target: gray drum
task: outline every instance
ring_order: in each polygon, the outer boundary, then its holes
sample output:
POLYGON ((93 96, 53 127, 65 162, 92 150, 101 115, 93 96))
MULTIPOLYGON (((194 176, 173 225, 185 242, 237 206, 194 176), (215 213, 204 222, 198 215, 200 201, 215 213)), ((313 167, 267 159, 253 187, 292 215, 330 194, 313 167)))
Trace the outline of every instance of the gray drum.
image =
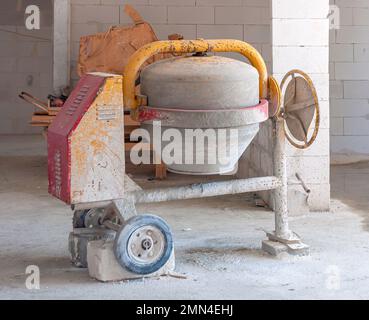
MULTIPOLYGON (((167 166, 168 170, 176 173, 201 175, 226 173, 234 170, 239 158, 246 149, 259 130, 259 122, 266 120, 268 116, 252 107, 259 104, 259 76, 257 70, 249 64, 236 60, 219 56, 188 56, 163 60, 147 66, 141 73, 141 94, 147 96, 148 105, 151 110, 163 113, 163 109, 170 113, 169 119, 162 121, 162 133, 168 129, 176 129, 183 138, 180 142, 182 149, 182 159, 185 160, 185 154, 189 155, 189 160, 194 159, 196 163, 168 163, 163 157, 163 161, 167 166), (202 136, 193 139, 193 145, 185 145, 185 131, 189 129, 213 129, 218 133, 220 129, 225 129, 225 143, 219 143, 218 137, 215 144, 211 144, 202 136), (236 111, 242 109, 243 117, 241 123, 236 111), (231 129, 238 131, 238 138, 234 139, 231 133, 231 129), (195 159, 205 159, 205 163, 198 163, 195 159), (191 117, 195 117, 190 122, 191 117)), ((144 121, 143 127, 149 130, 151 139, 153 139, 153 121, 144 121)), ((168 140, 161 143, 161 150, 154 150, 164 155, 169 143, 168 140)))
POLYGON ((236 60, 219 56, 188 56, 190 57, 173 58, 159 61, 146 67, 142 72, 141 77, 141 93, 148 97, 148 104, 153 107, 185 108, 186 109, 223 109, 244 107, 259 104, 259 76, 257 70, 249 64, 236 60))

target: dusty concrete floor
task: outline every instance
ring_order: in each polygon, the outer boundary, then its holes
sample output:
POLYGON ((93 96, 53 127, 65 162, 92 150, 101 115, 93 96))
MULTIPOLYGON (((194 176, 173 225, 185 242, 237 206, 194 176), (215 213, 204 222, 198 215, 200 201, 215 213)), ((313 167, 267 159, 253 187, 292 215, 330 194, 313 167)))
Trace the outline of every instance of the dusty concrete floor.
MULTIPOLYGON (((0 299, 7 299, 81 299, 85 298, 126 299, 328 299, 354 298, 369 299, 369 205, 368 201, 369 179, 369 163, 332 167, 332 213, 313 213, 291 219, 292 229, 304 237, 305 242, 311 245, 311 256, 303 258, 282 257, 277 260, 260 250, 261 241, 264 237, 264 229, 273 229, 273 213, 265 209, 254 207, 250 196, 242 195, 140 206, 140 212, 149 212, 163 216, 171 225, 175 236, 177 271, 187 275, 187 279, 164 278, 115 283, 101 283, 89 278, 86 270, 73 268, 68 260, 67 237, 70 230, 72 213, 67 206, 47 194, 46 162, 44 141, 38 136, 0 136, 0 299), (41 273, 41 290, 27 290, 25 286, 25 270, 28 265, 38 265, 41 273)), ((175 181, 177 177, 171 176, 168 182, 175 181)))

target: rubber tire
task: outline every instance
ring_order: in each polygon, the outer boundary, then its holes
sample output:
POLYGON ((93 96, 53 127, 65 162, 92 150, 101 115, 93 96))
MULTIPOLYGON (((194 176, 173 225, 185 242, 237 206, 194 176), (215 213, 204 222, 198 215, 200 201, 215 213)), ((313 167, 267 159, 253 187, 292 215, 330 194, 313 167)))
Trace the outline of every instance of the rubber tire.
POLYGON ((90 209, 86 209, 88 210, 75 210, 73 215, 73 219, 72 224, 73 222, 73 228, 83 228, 85 227, 84 220, 86 215, 90 209))
POLYGON ((142 214, 133 217, 127 220, 117 233, 114 243, 114 247, 113 247, 115 256, 119 264, 123 267, 134 273, 144 275, 154 273, 164 266, 170 258, 173 248, 173 240, 171 231, 169 225, 161 218, 157 216, 149 214, 142 214), (127 246, 130 237, 137 228, 142 227, 148 225, 153 225, 161 231, 164 237, 165 242, 163 255, 156 262, 148 264, 140 264, 136 262, 128 255, 127 246))

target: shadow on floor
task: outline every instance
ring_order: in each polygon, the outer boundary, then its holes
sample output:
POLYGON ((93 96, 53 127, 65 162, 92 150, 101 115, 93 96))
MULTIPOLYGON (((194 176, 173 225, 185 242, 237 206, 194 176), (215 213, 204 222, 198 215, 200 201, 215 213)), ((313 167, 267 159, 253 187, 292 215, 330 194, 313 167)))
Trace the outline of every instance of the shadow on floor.
POLYGON ((363 220, 363 226, 366 231, 369 231, 369 162, 359 162, 359 163, 344 165, 331 165, 331 195, 332 199, 337 199, 349 206, 358 210, 356 212, 362 216, 363 220))

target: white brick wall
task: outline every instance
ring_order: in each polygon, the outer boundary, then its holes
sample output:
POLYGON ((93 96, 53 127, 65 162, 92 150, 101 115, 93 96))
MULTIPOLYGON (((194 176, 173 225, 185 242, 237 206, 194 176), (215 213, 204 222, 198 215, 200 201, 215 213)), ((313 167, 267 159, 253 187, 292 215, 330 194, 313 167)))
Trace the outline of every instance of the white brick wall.
POLYGON ((273 0, 272 14, 275 19, 281 18, 294 19, 302 19, 306 18, 313 19, 322 19, 326 18, 328 10, 328 3, 323 0, 298 0, 294 1, 288 0, 273 0))
MULTIPOLYGON (((327 17, 329 6, 329 0, 273 0, 273 12, 277 12, 272 21, 273 35, 273 73, 278 79, 283 73, 295 68, 300 69, 308 73, 316 86, 321 109, 321 129, 314 145, 305 150, 297 150, 287 143, 288 160, 287 162, 289 193, 302 192, 300 183, 294 174, 299 173, 312 191, 309 201, 309 207, 313 210, 329 210, 330 193, 329 172, 329 66, 329 26, 327 17)), ((298 203, 294 202, 294 208, 290 208, 291 212, 305 211, 298 207, 298 203)), ((304 206, 303 202, 299 205, 304 206)))
POLYGON ((321 46, 306 46, 302 47, 293 45, 293 50, 291 50, 291 46, 282 46, 273 46, 273 71, 278 74, 285 73, 289 70, 296 68, 301 69, 310 74, 328 74, 329 70, 328 66, 329 58, 328 56, 329 50, 328 46, 325 47, 321 46))
MULTIPOLYGON (((3 0, 1 4, 0 17, 0 41, 1 45, 0 54, 0 108, 1 112, 0 123, 0 134, 29 134, 41 132, 39 128, 30 127, 29 122, 34 108, 28 103, 21 100, 17 95, 22 91, 27 91, 40 98, 46 100, 47 94, 52 92, 52 18, 49 21, 41 20, 41 30, 27 30, 24 25, 24 18, 23 11, 25 8, 24 3, 19 3, 18 12, 13 0, 3 0), (13 33, 1 31, 6 30, 13 33)), ((51 10, 50 6, 45 5, 45 1, 40 1, 41 16, 51 17, 51 10)))
POLYGON ((369 61, 369 44, 354 44, 354 57, 355 61, 361 62, 364 61, 369 61))
MULTIPOLYGON (((181 33, 186 39, 205 38, 232 38, 247 41, 256 47, 263 55, 268 65, 271 60, 270 32, 269 21, 270 14, 269 9, 269 0, 71 0, 71 74, 74 84, 78 78, 75 70, 78 58, 79 38, 83 35, 106 31, 112 25, 127 24, 131 23, 130 18, 126 16, 123 10, 124 4, 128 3, 134 6, 140 13, 153 27, 159 39, 167 39, 168 34, 181 33)), ((234 58, 243 59, 239 54, 223 54, 234 58)))
MULTIPOLYGON (((315 143, 305 151, 299 150, 286 143, 288 158, 287 164, 288 170, 289 195, 293 198, 305 199, 300 185, 294 174, 299 173, 312 191, 309 197, 309 207, 313 210, 327 210, 329 206, 330 194, 329 171, 329 37, 327 16, 328 12, 328 0, 273 0, 271 4, 272 18, 272 35, 271 48, 273 74, 279 82, 287 71, 296 68, 301 69, 310 75, 317 89, 321 107, 321 129, 315 143)), ((249 160, 248 165, 250 175, 271 174, 272 144, 272 133, 271 122, 263 124, 257 137, 245 157, 249 160)), ((306 201, 289 201, 290 214, 297 214, 301 212, 306 212, 306 201)), ((343 120, 341 117, 341 129, 337 119, 334 123, 334 130, 339 133, 343 128, 343 120)), ((262 192, 262 196, 267 202, 272 203, 270 193, 262 192)), ((343 94, 343 84, 337 84, 336 96, 343 94)), ((347 51, 338 54, 341 59, 347 59, 347 51)))
MULTIPOLYGON (((330 61, 339 62, 352 62, 354 58, 353 57, 354 53, 353 50, 353 46, 350 44, 331 44, 329 49, 330 53, 330 61)), ((335 64, 333 64, 334 68, 335 64)))
POLYGON ((329 43, 328 42, 329 33, 321 31, 328 28, 328 19, 275 19, 273 27, 273 42, 275 45, 282 46, 284 45, 289 46, 320 46, 323 44, 329 43), (301 36, 307 31, 315 33, 315 36, 306 38, 301 36))
POLYGON ((332 139, 331 144, 332 160, 337 161, 355 159, 369 156, 369 69, 369 0, 332 0, 329 2, 338 6, 340 10, 340 29, 330 31, 330 50, 331 70, 330 74, 331 96, 331 133, 332 139))

